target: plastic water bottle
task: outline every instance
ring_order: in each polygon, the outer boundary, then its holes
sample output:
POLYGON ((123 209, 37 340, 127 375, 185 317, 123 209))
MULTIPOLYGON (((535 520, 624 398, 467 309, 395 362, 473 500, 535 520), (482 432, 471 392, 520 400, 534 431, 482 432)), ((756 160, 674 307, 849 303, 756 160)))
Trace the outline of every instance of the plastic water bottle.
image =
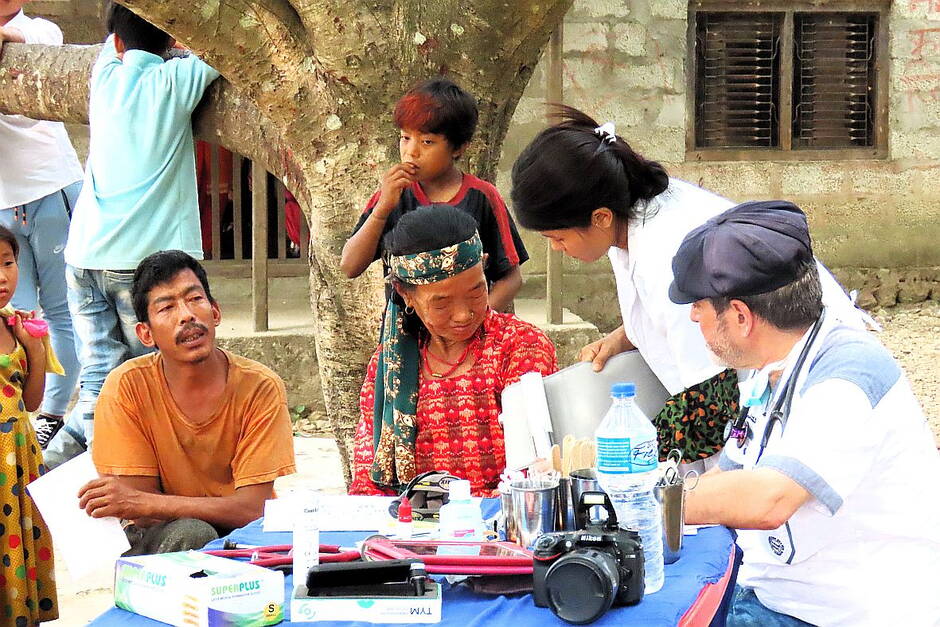
POLYGON ((655 427, 635 404, 635 383, 616 383, 612 388, 613 404, 595 433, 597 448, 597 469, 598 481, 613 503, 620 526, 636 529, 641 537, 645 562, 645 594, 651 594, 661 589, 664 579, 661 506, 652 492, 658 478, 658 442, 655 427))
POLYGON ((441 540, 481 540, 484 526, 480 506, 473 502, 470 495, 470 482, 466 480, 452 480, 449 486, 449 496, 448 503, 441 507, 440 512, 439 536, 441 540))

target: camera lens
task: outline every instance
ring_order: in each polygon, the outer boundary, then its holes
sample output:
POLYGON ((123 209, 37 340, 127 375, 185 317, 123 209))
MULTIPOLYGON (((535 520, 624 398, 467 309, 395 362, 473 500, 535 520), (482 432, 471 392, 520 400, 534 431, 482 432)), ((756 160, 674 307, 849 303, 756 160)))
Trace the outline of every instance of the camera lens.
POLYGON ((573 624, 584 624, 593 622, 602 616, 611 606, 619 588, 619 575, 614 557, 607 552, 582 548, 570 552, 551 565, 545 576, 545 585, 549 606, 558 617, 573 624))

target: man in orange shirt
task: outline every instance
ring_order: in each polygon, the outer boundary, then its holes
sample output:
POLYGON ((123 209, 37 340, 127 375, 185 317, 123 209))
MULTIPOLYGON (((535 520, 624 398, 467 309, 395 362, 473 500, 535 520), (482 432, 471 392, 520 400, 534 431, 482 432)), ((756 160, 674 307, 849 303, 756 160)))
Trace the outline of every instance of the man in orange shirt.
POLYGON ((127 361, 110 373, 101 391, 95 413, 96 437, 92 456, 101 477, 86 484, 79 493, 80 505, 93 517, 115 516, 133 522, 127 533, 133 546, 129 554, 145 554, 201 548, 206 542, 261 517, 265 500, 274 497, 273 484, 276 477, 295 472, 291 426, 283 381, 265 366, 216 347, 215 330, 221 319, 221 310, 211 295, 205 271, 197 261, 182 251, 162 251, 145 258, 135 271, 131 298, 139 321, 135 330, 142 343, 159 351, 127 361))

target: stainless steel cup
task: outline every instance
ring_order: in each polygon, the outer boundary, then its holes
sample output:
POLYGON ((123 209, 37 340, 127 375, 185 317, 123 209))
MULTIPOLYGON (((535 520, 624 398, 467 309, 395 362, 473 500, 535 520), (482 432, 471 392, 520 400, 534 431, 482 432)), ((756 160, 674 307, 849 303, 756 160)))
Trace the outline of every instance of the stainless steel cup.
POLYGON ((684 482, 680 480, 671 484, 657 484, 654 489, 654 495, 661 504, 663 537, 663 555, 665 564, 671 564, 679 560, 682 544, 684 525, 684 482))
POLYGON ((557 515, 557 496, 558 486, 557 482, 524 480, 511 483, 511 524, 514 528, 516 537, 511 540, 526 548, 531 547, 539 536, 544 533, 556 531, 557 515))
POLYGON ((511 492, 500 492, 500 499, 501 511, 500 515, 506 541, 518 542, 518 531, 515 525, 514 520, 512 515, 513 509, 511 492))
POLYGON ((580 502, 581 494, 588 491, 603 491, 598 482, 596 472, 593 468, 588 468, 569 472, 571 498, 570 500, 572 505, 574 530, 584 529, 589 520, 588 517, 597 520, 603 515, 603 508, 599 506, 590 508, 586 517, 577 513, 577 507, 580 502))
POLYGON ((557 513, 556 530, 561 531, 568 531, 577 529, 574 518, 574 505, 572 501, 571 484, 571 479, 567 477, 559 478, 559 485, 557 491, 557 513))

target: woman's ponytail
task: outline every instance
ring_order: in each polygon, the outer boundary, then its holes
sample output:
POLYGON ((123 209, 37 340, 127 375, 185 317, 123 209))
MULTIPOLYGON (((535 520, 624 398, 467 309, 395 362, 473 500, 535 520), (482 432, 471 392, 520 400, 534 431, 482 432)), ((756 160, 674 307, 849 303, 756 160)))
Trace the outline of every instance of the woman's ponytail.
POLYGON ((615 142, 610 146, 610 150, 616 155, 623 165, 624 171, 630 182, 630 193, 634 202, 648 201, 665 191, 668 186, 669 180, 668 174, 662 165, 658 162, 647 160, 633 150, 625 140, 618 136, 615 142))
POLYGON ((579 131, 590 130, 592 133, 595 128, 600 126, 596 121, 587 114, 571 106, 554 103, 548 104, 549 110, 548 118, 554 122, 553 126, 545 130, 556 129, 571 129, 579 131))

